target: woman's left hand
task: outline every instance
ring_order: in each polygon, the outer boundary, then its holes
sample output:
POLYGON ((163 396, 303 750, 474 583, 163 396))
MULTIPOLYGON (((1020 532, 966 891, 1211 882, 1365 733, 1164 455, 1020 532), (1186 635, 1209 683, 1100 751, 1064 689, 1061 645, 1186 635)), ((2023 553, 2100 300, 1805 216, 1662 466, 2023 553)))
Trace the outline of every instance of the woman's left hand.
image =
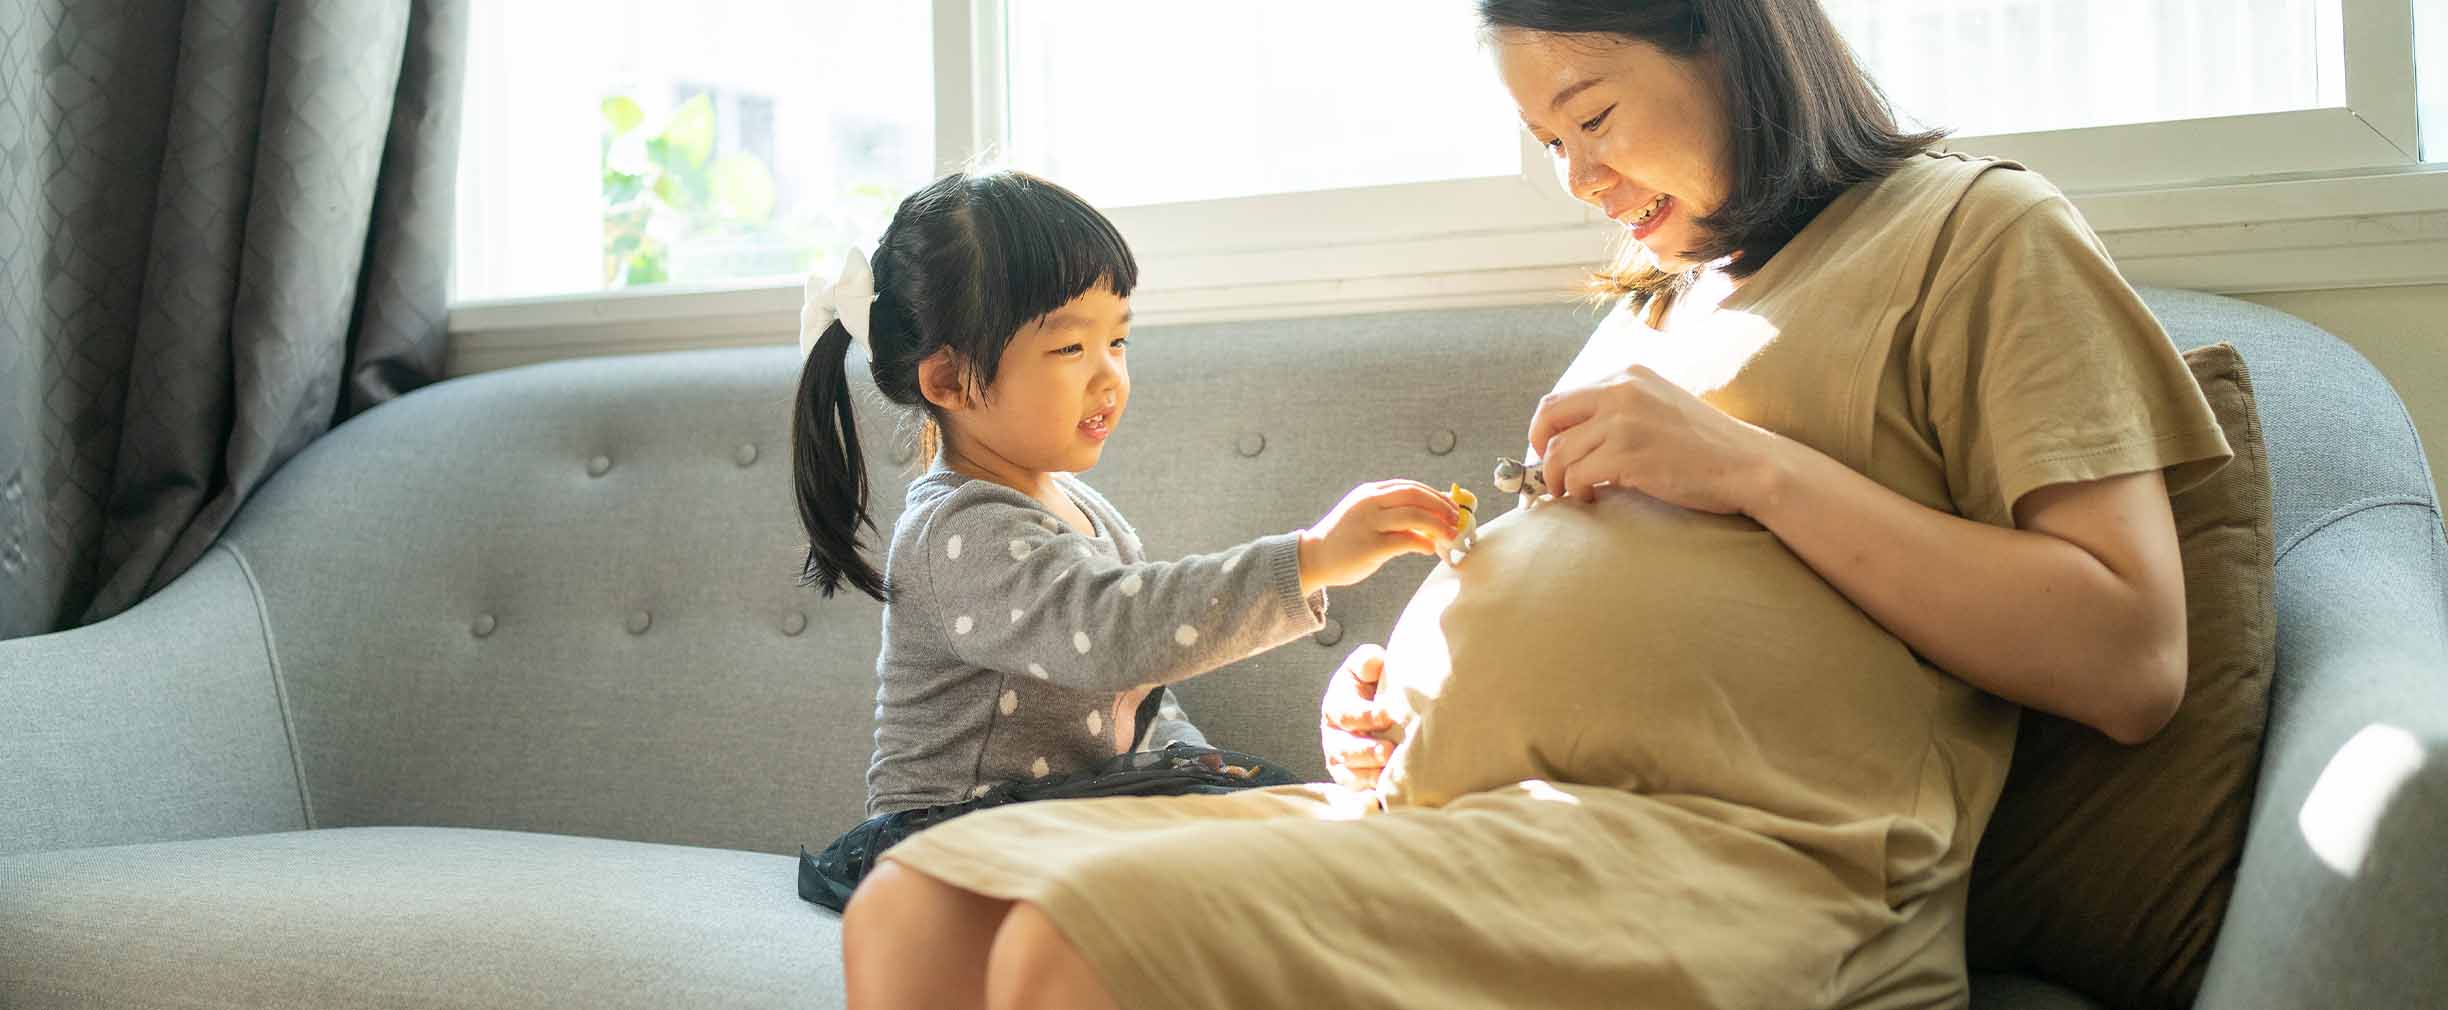
POLYGON ((1550 394, 1542 399, 1531 423, 1529 444, 1539 451, 1549 487, 1560 497, 1587 498, 1601 483, 1626 487, 1685 508, 1723 514, 1746 512, 1757 497, 1784 442, 1779 436, 1724 413, 1646 367, 1638 365, 1591 384, 1550 394))
POLYGON ((1333 676, 1321 705, 1320 732, 1326 764, 1334 781, 1348 789, 1364 791, 1374 787, 1396 744, 1391 737, 1397 726, 1383 701, 1377 698, 1386 653, 1382 646, 1368 643, 1352 651, 1333 676))

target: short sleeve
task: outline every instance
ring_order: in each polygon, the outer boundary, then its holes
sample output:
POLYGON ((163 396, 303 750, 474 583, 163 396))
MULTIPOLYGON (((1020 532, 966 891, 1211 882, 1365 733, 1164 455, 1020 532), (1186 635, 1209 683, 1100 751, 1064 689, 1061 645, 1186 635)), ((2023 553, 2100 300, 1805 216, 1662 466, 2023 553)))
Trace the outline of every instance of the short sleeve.
POLYGON ((2203 394, 2157 320, 2118 272, 2104 248, 2065 197, 2052 192, 1987 228, 1967 221, 1955 242, 1942 242, 1930 302, 1914 333, 1926 394, 1926 419, 1944 457, 1950 493, 1961 515, 1995 525, 2013 527, 2015 506, 2027 493, 2048 486, 2165 469, 2172 492, 2190 486, 2225 462, 2231 453, 2203 394))

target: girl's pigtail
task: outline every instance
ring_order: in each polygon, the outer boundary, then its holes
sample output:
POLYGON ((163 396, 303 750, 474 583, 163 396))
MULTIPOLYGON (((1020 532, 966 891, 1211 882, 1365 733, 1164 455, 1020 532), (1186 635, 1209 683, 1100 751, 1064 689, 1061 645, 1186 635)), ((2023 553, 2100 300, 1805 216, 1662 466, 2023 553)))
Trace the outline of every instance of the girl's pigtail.
POLYGON ((860 553, 859 530, 876 530, 869 512, 869 485, 856 428, 846 362, 851 336, 841 321, 835 320, 824 330, 805 359, 796 400, 793 429, 793 465, 800 515, 810 543, 801 580, 830 598, 844 581, 879 602, 889 601, 890 590, 880 572, 860 553))

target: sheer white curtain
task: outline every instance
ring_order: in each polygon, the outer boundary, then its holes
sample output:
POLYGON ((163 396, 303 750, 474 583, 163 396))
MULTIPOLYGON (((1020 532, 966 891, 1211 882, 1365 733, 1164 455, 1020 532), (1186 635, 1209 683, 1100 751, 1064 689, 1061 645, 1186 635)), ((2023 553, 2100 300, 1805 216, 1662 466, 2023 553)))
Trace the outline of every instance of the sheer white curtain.
POLYGON ((1009 0, 1007 11, 1011 162, 1052 177, 1101 206, 1124 206, 1439 180, 1516 175, 1521 171, 1518 118, 1479 46, 1475 5, 1465 0, 1332 0, 1304 3, 1180 4, 1128 0, 1009 0))
POLYGON ((2343 66, 2337 0, 1821 0, 1892 101, 1912 120, 1969 135, 2015 133, 2305 109, 2342 101, 2343 66))

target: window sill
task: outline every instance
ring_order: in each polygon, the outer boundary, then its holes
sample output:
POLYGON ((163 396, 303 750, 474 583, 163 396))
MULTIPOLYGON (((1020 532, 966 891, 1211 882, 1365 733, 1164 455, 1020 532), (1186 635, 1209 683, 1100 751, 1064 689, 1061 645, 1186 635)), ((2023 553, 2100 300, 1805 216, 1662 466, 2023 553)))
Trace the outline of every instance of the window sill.
MULTIPOLYGON (((2246 180, 2075 193, 2074 200, 2133 283, 2231 294, 2448 282, 2448 164, 2344 173, 2259 177, 2246 180)), ((1209 252, 1152 253, 1144 257, 1142 283, 1132 298, 1136 317, 1147 324, 1247 320, 1404 309, 1501 305, 1573 299, 1618 232, 1612 224, 1572 223, 1513 230, 1460 231, 1383 242, 1209 252)), ((796 283, 765 283, 718 289, 624 292, 463 303, 450 309, 449 373, 462 374, 568 357, 778 343, 794 340, 801 297, 796 283)))

